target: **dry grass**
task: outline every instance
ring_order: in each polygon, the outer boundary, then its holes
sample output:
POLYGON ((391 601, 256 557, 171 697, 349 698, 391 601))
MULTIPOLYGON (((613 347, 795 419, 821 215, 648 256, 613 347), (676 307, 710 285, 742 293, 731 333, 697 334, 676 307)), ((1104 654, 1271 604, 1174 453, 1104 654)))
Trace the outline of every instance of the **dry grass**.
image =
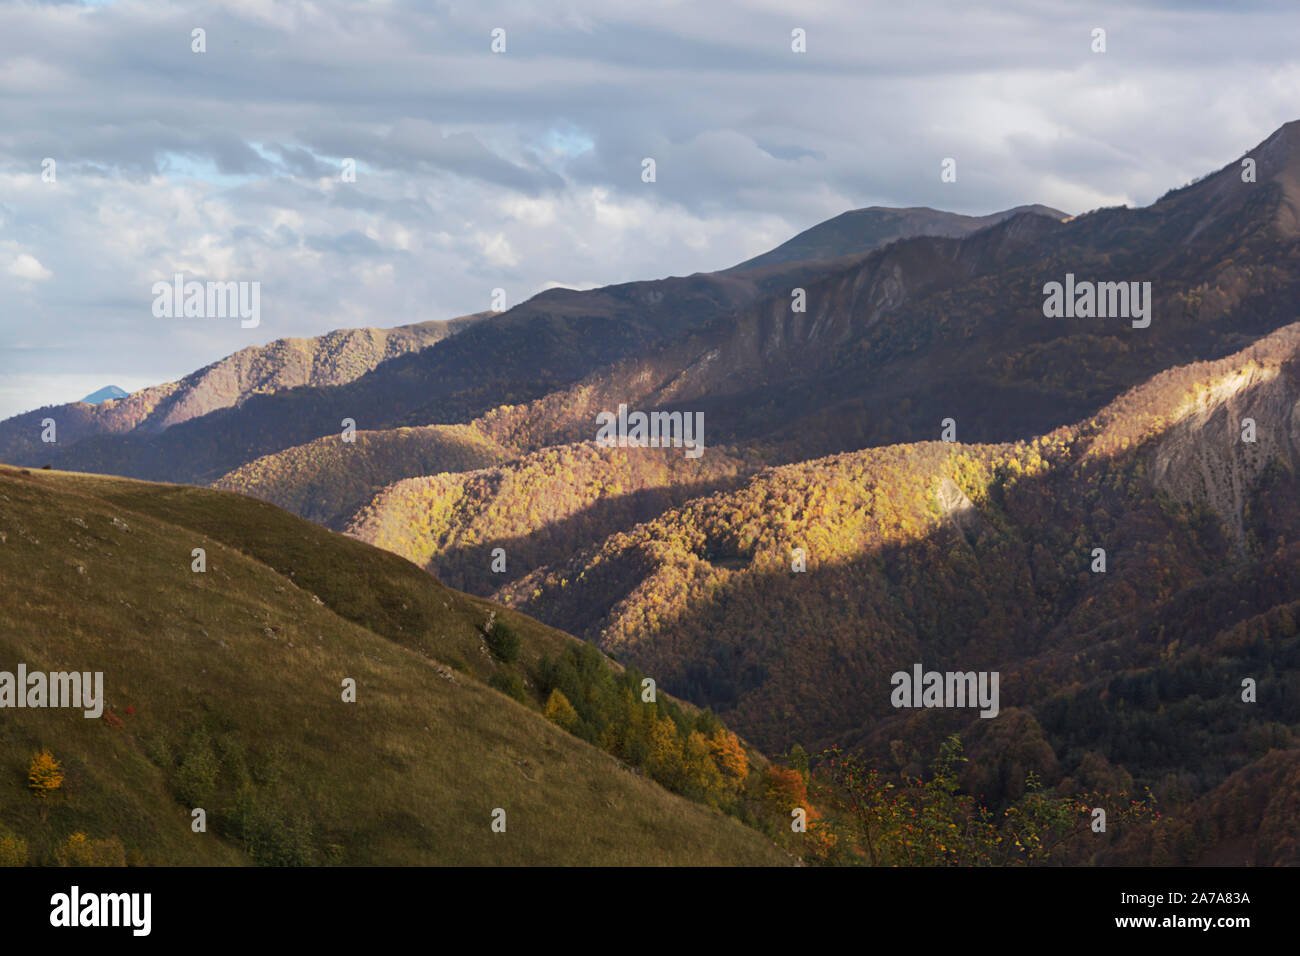
MULTIPOLYGON (((480 650, 478 629, 489 605, 448 590, 403 560, 311 525, 257 501, 219 492, 51 472, 26 472, 0 468, 0 669, 104 671, 107 700, 126 724, 119 729, 66 710, 0 710, 0 822, 29 841, 33 863, 52 860, 54 847, 75 830, 122 839, 132 862, 163 865, 247 863, 251 858, 230 834, 229 819, 242 789, 284 816, 310 820, 310 834, 295 843, 311 861, 351 864, 781 864, 790 859, 759 834, 720 814, 675 796, 477 681, 496 667, 480 650), (223 762, 209 798, 209 833, 191 833, 188 806, 177 797, 178 762, 198 732, 239 755, 223 762), (27 763, 42 745, 62 761, 68 780, 44 813, 25 785, 27 763), (507 810, 507 833, 492 833, 489 820, 495 807, 507 810), (207 573, 190 571, 192 548, 207 550, 207 573), (343 678, 357 681, 358 703, 341 702, 343 678)), ((571 638, 509 612, 497 612, 517 628, 531 658, 571 638)))

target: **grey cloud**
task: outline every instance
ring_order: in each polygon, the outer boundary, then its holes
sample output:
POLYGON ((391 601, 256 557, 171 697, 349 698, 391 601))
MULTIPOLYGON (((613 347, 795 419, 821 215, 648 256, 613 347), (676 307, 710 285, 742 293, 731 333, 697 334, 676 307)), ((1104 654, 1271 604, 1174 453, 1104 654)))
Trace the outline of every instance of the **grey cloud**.
POLYGON ((371 238, 355 230, 336 236, 324 236, 314 235, 306 237, 306 245, 315 251, 336 253, 353 256, 359 255, 363 256, 378 257, 394 251, 385 249, 383 245, 371 238))
MULTIPOLYGON (((513 301, 548 282, 613 282, 727 267, 845 209, 869 205, 928 205, 973 214, 1038 201, 1073 212, 1118 201, 1143 202, 1231 160, 1297 114, 1296 9, 1292 0, 1237 3, 1128 0, 1077 6, 1036 2, 867 5, 851 0, 802 7, 766 1, 661 5, 605 0, 356 3, 326 0, 312 5, 228 3, 67 5, 0 4, 0 86, 7 90, 0 153, 0 343, 40 333, 51 350, 24 353, 22 374, 180 375, 250 343, 353 324, 444 317, 482 310, 494 285, 507 286, 513 301), (262 278, 269 306, 262 327, 152 322, 147 310, 149 278, 179 268, 262 278), (17 255, 33 256, 53 277, 33 283, 7 273, 17 255), (336 163, 345 156, 358 160, 358 182, 341 184, 336 163), (939 161, 958 158, 958 183, 939 182, 939 161), (1107 28, 1108 53, 1089 52, 1089 30, 1107 28), (508 53, 490 53, 489 30, 507 28, 508 53), (808 30, 808 54, 790 52, 790 29, 808 30), (190 53, 190 29, 207 29, 208 53, 190 53), (58 160, 58 184, 39 181, 45 156, 58 160), (639 179, 645 155, 659 163, 656 184, 639 179)), ((33 406, 80 396, 32 395, 33 406)))

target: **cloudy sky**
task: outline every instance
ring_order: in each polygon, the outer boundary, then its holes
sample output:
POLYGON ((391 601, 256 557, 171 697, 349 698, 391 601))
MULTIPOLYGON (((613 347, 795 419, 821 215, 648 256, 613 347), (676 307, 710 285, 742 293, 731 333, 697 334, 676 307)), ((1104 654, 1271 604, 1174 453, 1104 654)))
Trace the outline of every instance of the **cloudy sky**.
POLYGON ((77 398, 107 383, 131 389, 172 379, 247 345, 359 325, 388 326, 485 310, 498 286, 511 305, 551 285, 581 287, 725 268, 851 207, 924 205, 975 214, 1037 201, 1074 213, 1110 204, 1142 205, 1239 155, 1300 113, 1300 6, 1293 0, 1236 3, 1049 0, 873 2, 866 0, 447 0, 352 2, 114 0, 94 3, 0 3, 0 416, 77 398), (237 319, 156 319, 151 286, 179 271, 188 278, 260 282, 261 326, 245 330, 237 319), (940 182, 940 162, 957 159, 957 183, 940 182), (644 158, 656 160, 656 182, 641 181, 644 158), (791 50, 793 29, 806 31, 806 53, 791 50), (1096 27, 1106 29, 1106 53, 1092 52, 1096 27), (356 161, 356 182, 341 181, 344 160, 356 161), (193 52, 195 28, 205 30, 206 53, 193 52), (505 30, 505 52, 492 52, 495 29, 505 30), (42 178, 44 160, 54 159, 54 182, 42 178))

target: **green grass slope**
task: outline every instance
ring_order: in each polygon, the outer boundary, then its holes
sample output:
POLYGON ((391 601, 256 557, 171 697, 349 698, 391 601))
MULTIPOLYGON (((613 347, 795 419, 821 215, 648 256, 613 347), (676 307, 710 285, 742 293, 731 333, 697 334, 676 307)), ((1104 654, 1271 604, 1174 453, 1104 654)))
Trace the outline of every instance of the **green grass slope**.
MULTIPOLYGON (((781 864, 791 859, 756 832, 713 810, 675 796, 475 679, 497 666, 480 648, 487 603, 456 594, 396 556, 328 532, 264 503, 224 493, 59 473, 0 469, 0 669, 103 671, 109 719, 85 719, 79 710, 0 709, 0 826, 26 842, 30 863, 50 863, 73 832, 122 842, 128 861, 141 864, 781 864), (29 760, 47 747, 64 767, 64 786, 43 802, 26 787, 29 760), (191 807, 207 809, 208 832, 191 832, 191 807), (207 572, 191 571, 192 549, 206 549, 207 572), (341 681, 356 680, 357 702, 342 701, 341 681), (507 811, 506 833, 491 831, 495 808, 507 811)), ((502 610, 533 656, 561 647, 573 639, 502 610)))

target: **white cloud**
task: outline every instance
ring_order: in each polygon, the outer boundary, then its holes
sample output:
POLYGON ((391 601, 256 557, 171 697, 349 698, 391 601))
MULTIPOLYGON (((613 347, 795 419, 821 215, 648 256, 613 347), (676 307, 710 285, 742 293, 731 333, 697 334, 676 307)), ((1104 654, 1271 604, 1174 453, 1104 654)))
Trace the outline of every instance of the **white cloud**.
POLYGON ((8 273, 24 280, 43 281, 48 279, 54 274, 46 268, 32 255, 25 253, 21 253, 12 260, 8 268, 8 273))
POLYGON ((495 266, 515 266, 519 261, 510 243, 503 234, 499 232, 491 235, 479 233, 476 238, 483 256, 487 262, 495 266))
MULTIPOLYGON (((0 325, 0 343, 31 339, 31 315, 43 315, 42 336, 20 355, 28 384, 56 375, 174 378, 247 345, 349 325, 442 318, 483 310, 498 285, 517 303, 524 290, 613 283, 724 268, 771 248, 800 230, 855 206, 930 205, 973 214, 1039 201, 1072 213, 1119 202, 1142 204, 1240 155, 1298 112, 1294 3, 1257 0, 1224 8, 1149 0, 1097 0, 1082 21, 1059 4, 863 4, 854 0, 815 0, 794 13, 784 0, 716 4, 586 0, 357 4, 218 0, 203 7, 209 53, 188 52, 195 10, 185 4, 0 4, 0 84, 15 87, 0 128, 0 325), (264 322, 250 331, 235 323, 161 324, 150 316, 150 283, 180 270, 263 283, 264 322), (1096 22, 1108 26, 1108 53, 1091 54, 1089 30, 1096 22), (509 26, 509 53, 489 53, 488 30, 509 26), (808 53, 791 54, 788 34, 794 25, 808 29, 808 53), (959 183, 940 184, 938 161, 958 157, 959 183), (58 160, 58 186, 41 182, 39 162, 46 155, 58 160), (655 156, 659 181, 642 184, 640 161, 655 156), (342 158, 357 159, 357 183, 340 181, 342 158)), ((0 391, 15 373, 14 361, 0 361, 0 391)))

